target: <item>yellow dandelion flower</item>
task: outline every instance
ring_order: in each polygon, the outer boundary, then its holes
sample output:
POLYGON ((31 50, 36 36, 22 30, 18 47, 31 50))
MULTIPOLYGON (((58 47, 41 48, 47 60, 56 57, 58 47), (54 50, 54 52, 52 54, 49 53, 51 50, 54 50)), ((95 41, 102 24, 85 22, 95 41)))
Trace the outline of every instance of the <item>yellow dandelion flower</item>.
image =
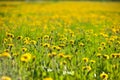
POLYGON ((2 76, 0 80, 12 80, 10 77, 6 76, 2 76))
POLYGON ((85 66, 81 68, 83 69, 81 70, 84 70, 91 71, 91 67, 89 66, 85 66))
POLYGON ((70 55, 65 55, 64 57, 69 60, 71 60, 72 56, 70 55))
POLYGON ((58 57, 59 55, 61 58, 65 56, 63 53, 59 53, 58 57))
POLYGON ((50 37, 48 35, 43 35, 45 36, 42 38, 47 39, 50 37))
POLYGON ((3 52, 1 55, 1 57, 6 57, 11 58, 11 55, 7 52, 3 52))
POLYGON ((104 60, 105 59, 109 59, 109 55, 103 55, 104 60))
POLYGON ((101 42, 101 45, 104 46, 106 45, 105 42, 101 42))
POLYGON ((107 80, 108 79, 108 75, 107 74, 103 72, 103 73, 100 74, 100 78, 103 80, 107 80))
POLYGON ((42 79, 44 80, 54 80, 50 77, 46 78, 42 79))
POLYGON ((27 51, 27 48, 23 47, 22 50, 23 52, 27 51))
POLYGON ((70 42, 73 46, 74 43, 74 40, 70 40, 70 42))
POLYGON ((52 55, 53 57, 57 55, 56 52, 52 52, 52 55))
POLYGON ((36 45, 37 42, 35 40, 31 40, 30 43, 33 43, 31 44, 36 45))
POLYGON ((24 38, 22 36, 18 36, 17 39, 18 40, 22 40, 24 38))
POLYGON ((48 47, 49 49, 50 45, 51 44, 46 43, 43 44, 44 47, 48 47))
POLYGON ((21 61, 24 62, 29 62, 31 59, 31 54, 30 53, 26 53, 21 56, 21 61))
POLYGON ((99 52, 100 51, 104 49, 102 47, 98 47, 99 52))
POLYGON ((56 48, 58 51, 62 49, 58 46, 56 46, 56 48))
POLYGON ((90 60, 91 63, 95 63, 97 61, 94 60, 90 60))
POLYGON ((82 59, 84 62, 88 62, 88 58, 84 58, 82 59))
POLYGON ((84 45, 84 43, 80 42, 82 43, 78 43, 80 44, 78 45, 83 47, 84 45))
POLYGON ((100 53, 99 53, 95 55, 99 58, 101 58, 102 54, 100 53))
POLYGON ((8 47, 13 47, 15 45, 13 44, 7 44, 8 47))

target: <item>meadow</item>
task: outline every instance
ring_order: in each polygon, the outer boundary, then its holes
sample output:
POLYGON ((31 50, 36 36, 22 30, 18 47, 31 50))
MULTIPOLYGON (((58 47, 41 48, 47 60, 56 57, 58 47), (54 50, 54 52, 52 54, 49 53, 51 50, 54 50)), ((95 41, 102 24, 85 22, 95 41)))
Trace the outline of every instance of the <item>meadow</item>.
POLYGON ((0 80, 120 80, 120 2, 41 2, 37 3, 21 2, 0 2, 0 80))

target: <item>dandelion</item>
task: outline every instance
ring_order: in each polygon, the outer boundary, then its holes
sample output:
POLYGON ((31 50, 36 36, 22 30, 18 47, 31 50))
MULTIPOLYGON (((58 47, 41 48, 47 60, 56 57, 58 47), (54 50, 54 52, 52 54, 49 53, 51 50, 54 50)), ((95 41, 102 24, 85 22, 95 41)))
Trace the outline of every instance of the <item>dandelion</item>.
POLYGON ((49 49, 50 45, 51 44, 46 43, 43 44, 44 47, 48 47, 49 49))
POLYGON ((31 44, 36 45, 37 42, 35 40, 31 40, 30 43, 33 43, 31 44))
POLYGON ((101 42, 101 45, 104 46, 105 46, 105 42, 101 42))
POLYGON ((27 51, 27 48, 23 47, 22 50, 23 52, 27 51))
POLYGON ((11 55, 7 52, 3 52, 1 55, 1 57, 6 57, 11 58, 11 55))
POLYGON ((104 49, 102 47, 98 47, 98 50, 101 51, 104 49))
POLYGON ((24 38, 22 36, 18 36, 17 39, 18 40, 22 40, 24 38))
POLYGON ((15 44, 7 44, 8 47, 12 48, 14 45, 15 44))
POLYGON ((59 53, 58 57, 59 55, 61 58, 65 56, 64 55, 63 53, 59 53))
POLYGON ((92 64, 95 63, 95 60, 90 60, 90 61, 92 64))
POLYGON ((99 52, 96 56, 99 58, 101 58, 102 54, 100 53, 99 52))
POLYGON ((71 60, 72 56, 70 55, 65 55, 64 57, 69 60, 71 60))
POLYGON ((109 59, 109 56, 107 55, 103 55, 104 60, 105 59, 109 59))
POLYGON ((26 53, 21 56, 21 61, 24 62, 29 62, 31 59, 31 54, 30 53, 26 53))
POLYGON ((2 76, 0 80, 11 80, 11 78, 7 76, 2 76))
POLYGON ((53 57, 57 55, 56 52, 52 52, 52 55, 53 57))
POLYGON ((48 78, 44 78, 43 80, 54 80, 50 77, 46 77, 48 78))
POLYGON ((86 64, 88 62, 88 58, 84 58, 82 59, 86 64))
POLYGON ((91 71, 91 67, 89 66, 85 66, 81 68, 83 69, 81 70, 84 70, 91 71))
POLYGON ((100 78, 103 80, 107 80, 108 79, 108 75, 107 74, 103 72, 103 73, 100 74, 100 78))
POLYGON ((70 40, 70 42, 73 46, 74 43, 74 40, 70 40))
POLYGON ((78 45, 83 47, 84 45, 84 43, 78 43, 80 44, 78 45))

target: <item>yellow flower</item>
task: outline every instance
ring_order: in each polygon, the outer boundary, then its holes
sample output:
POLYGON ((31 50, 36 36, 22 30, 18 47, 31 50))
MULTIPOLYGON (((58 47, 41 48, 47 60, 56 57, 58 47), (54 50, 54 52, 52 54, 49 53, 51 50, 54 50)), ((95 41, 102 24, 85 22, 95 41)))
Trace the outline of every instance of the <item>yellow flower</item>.
POLYGON ((101 42, 101 45, 104 46, 106 45, 105 42, 101 42))
POLYGON ((83 69, 81 70, 84 70, 91 71, 91 67, 89 66, 85 66, 81 68, 83 69))
POLYGON ((50 77, 46 78, 42 79, 44 80, 54 80, 50 77))
POLYGON ((11 78, 7 76, 2 76, 0 80, 11 80, 11 78))
POLYGON ((70 42, 73 46, 74 43, 74 40, 70 40, 70 42))
POLYGON ((7 52, 3 52, 1 55, 1 57, 6 57, 11 58, 11 55, 7 52))
POLYGON ((69 60, 71 60, 72 56, 70 55, 65 55, 64 57, 69 60))
POLYGON ((95 63, 95 60, 90 60, 91 63, 95 63))
POLYGON ((27 51, 27 48, 23 47, 22 50, 23 52, 27 51))
POLYGON ((98 53, 96 56, 99 58, 102 56, 101 53, 98 53))
POLYGON ((107 55, 103 55, 104 60, 105 59, 109 59, 109 56, 107 55))
POLYGON ((15 45, 13 44, 7 44, 8 47, 13 47, 15 45))
POLYGON ((84 63, 85 62, 88 62, 88 58, 83 58, 84 63))
POLYGON ((45 36, 42 38, 47 39, 50 37, 48 35, 43 35, 45 36))
POLYGON ((84 43, 79 43, 79 46, 84 46, 84 43))
POLYGON ((103 80, 107 80, 108 79, 108 75, 107 74, 103 72, 103 73, 100 74, 100 78, 103 80))
POLYGON ((18 40, 24 39, 23 38, 22 36, 18 36, 17 39, 18 40))
POLYGON ((65 56, 64 55, 63 53, 59 53, 58 57, 59 55, 61 58, 65 56))
POLYGON ((43 44, 44 47, 48 47, 49 49, 50 45, 51 44, 46 43, 43 44))
POLYGON ((36 45, 37 42, 34 40, 29 41, 34 45, 36 45))
POLYGON ((31 59, 31 54, 30 53, 26 53, 21 56, 21 61, 24 62, 29 62, 31 59))

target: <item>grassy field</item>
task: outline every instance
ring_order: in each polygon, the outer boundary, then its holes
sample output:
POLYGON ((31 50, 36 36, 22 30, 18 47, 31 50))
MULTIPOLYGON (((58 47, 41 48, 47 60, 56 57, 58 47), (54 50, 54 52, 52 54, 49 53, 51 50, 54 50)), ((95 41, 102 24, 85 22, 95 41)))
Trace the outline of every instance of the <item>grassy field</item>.
POLYGON ((120 80, 120 22, 120 2, 47 2, 35 3, 13 2, 0 2, 0 80, 120 80))

